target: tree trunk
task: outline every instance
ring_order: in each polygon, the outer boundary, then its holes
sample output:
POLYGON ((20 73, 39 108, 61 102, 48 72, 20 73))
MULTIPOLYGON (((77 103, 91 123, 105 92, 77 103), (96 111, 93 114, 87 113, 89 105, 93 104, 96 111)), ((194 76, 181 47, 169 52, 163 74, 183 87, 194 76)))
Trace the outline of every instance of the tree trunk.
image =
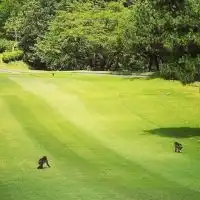
POLYGON ((149 62, 148 69, 150 73, 152 69, 152 56, 150 56, 149 58, 149 62))
POLYGON ((94 70, 96 66, 96 53, 93 54, 92 63, 94 70))
POLYGON ((155 59, 155 63, 157 71, 159 71, 159 63, 158 58, 155 54, 154 59, 155 59))

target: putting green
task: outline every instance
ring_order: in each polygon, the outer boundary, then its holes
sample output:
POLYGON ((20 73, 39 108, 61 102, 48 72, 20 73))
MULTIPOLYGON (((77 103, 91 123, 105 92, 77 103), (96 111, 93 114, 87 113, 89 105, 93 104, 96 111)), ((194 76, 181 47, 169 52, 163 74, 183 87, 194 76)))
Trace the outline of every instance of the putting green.
POLYGON ((129 79, 102 75, 83 75, 58 73, 54 78, 48 74, 22 75, 0 74, 0 200, 7 200, 62 200, 66 199, 71 200, 200 200, 200 158, 200 95, 197 88, 189 86, 185 87, 176 82, 166 81, 158 79, 148 80, 129 79), (44 155, 48 156, 51 169, 37 170, 37 160, 44 155), (173 153, 173 142, 176 140, 184 144, 184 150, 182 154, 173 153))

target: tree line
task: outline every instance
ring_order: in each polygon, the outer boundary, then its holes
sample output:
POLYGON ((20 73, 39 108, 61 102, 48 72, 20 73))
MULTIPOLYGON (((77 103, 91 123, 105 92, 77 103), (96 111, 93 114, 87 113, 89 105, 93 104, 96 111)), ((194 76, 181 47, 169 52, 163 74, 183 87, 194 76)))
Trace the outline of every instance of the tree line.
POLYGON ((200 0, 194 0, 102 0, 0 0, 0 50, 4 62, 22 59, 30 65, 33 69, 54 70, 74 70, 78 69, 101 70, 105 70, 158 71, 161 76, 167 79, 178 79, 184 84, 190 83, 199 80, 200 74, 200 0))

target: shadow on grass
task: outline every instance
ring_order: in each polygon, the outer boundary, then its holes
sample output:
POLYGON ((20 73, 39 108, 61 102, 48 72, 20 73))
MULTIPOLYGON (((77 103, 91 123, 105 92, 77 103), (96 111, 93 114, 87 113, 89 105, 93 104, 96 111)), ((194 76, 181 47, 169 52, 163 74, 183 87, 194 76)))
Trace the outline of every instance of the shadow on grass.
POLYGON ((161 78, 160 73, 159 72, 155 72, 150 74, 149 73, 148 79, 151 79, 149 80, 154 79, 161 78))
POLYGON ((168 128, 161 128, 150 130, 144 131, 147 133, 153 134, 154 135, 158 135, 164 137, 182 138, 188 138, 200 136, 200 128, 181 127, 172 127, 168 128))

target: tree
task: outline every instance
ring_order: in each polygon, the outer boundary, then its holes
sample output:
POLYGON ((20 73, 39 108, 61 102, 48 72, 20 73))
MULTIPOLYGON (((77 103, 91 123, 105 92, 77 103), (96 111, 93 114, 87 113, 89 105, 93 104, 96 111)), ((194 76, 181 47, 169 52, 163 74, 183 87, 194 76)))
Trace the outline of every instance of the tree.
POLYGON ((0 37, 3 37, 5 33, 4 30, 4 26, 8 18, 10 17, 11 13, 15 13, 18 12, 18 11, 23 4, 25 0, 1 0, 0 3, 0 37))
POLYGON ((122 48, 120 41, 124 21, 127 15, 128 9, 124 8, 120 2, 115 2, 105 3, 103 0, 96 3, 91 2, 85 3, 74 3, 66 6, 65 11, 62 10, 57 12, 56 18, 53 20, 45 37, 38 41, 37 46, 37 54, 41 59, 42 61, 46 62, 50 69, 84 69, 88 67, 94 70, 102 70, 115 69, 119 67, 120 55, 122 48))
POLYGON ((167 78, 173 78, 178 79, 185 84, 194 81, 199 73, 198 55, 200 54, 200 2, 195 0, 145 0, 141 1, 138 1, 134 4, 132 13, 124 35, 126 43, 127 51, 132 52, 144 61, 150 71, 154 65, 157 70, 161 70, 161 75, 167 78))
POLYGON ((5 27, 7 34, 7 36, 13 39, 13 40, 17 38, 19 41, 19 45, 25 53, 24 60, 29 63, 33 66, 41 66, 42 64, 39 58, 36 54, 35 49, 35 45, 38 39, 43 37, 48 28, 48 24, 53 18, 55 14, 55 9, 57 1, 55 0, 29 0, 31 1, 26 1, 26 3, 21 7, 20 11, 16 13, 12 13, 12 15, 7 21, 5 27))

